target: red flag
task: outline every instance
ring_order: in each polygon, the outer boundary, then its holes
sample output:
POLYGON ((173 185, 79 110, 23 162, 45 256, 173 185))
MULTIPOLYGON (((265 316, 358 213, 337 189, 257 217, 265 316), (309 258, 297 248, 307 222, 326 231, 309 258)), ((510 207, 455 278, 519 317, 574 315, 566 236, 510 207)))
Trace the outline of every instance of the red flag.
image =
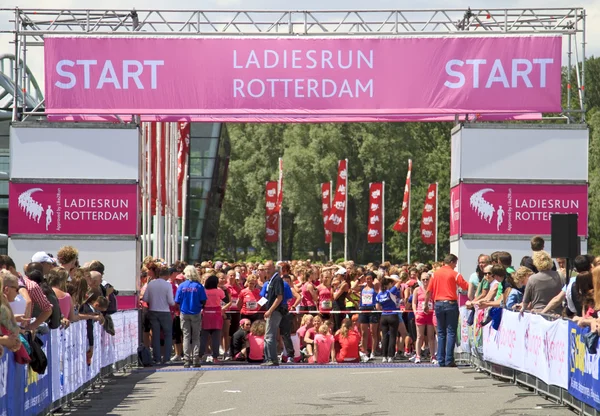
POLYGON ((436 207, 437 193, 437 186, 435 183, 429 185, 422 215, 421 228, 421 238, 424 244, 435 244, 437 228, 437 215, 435 207, 436 207))
POLYGON ((409 211, 410 192, 411 182, 411 178, 412 162, 409 158, 408 165, 408 169, 405 188, 403 201, 401 213, 400 217, 394 225, 393 230, 404 233, 408 233, 409 211))
POLYGON ((277 204, 278 196, 278 181, 269 181, 266 185, 266 231, 265 242, 277 242, 279 237, 279 213, 277 204))
POLYGON ((283 159, 279 157, 279 178, 277 184, 277 213, 281 213, 282 204, 283 198, 283 159))
POLYGON ((325 243, 327 244, 331 243, 332 236, 331 232, 327 227, 328 218, 330 209, 331 197, 331 184, 328 182, 321 184, 322 208, 323 219, 325 235, 325 243))
POLYGON ((151 148, 151 179, 150 188, 151 208, 152 215, 157 215, 157 201, 158 193, 157 176, 160 172, 160 177, 161 191, 160 195, 161 199, 161 206, 160 215, 165 215, 166 193, 166 173, 165 169, 166 145, 166 140, 168 136, 168 123, 162 123, 152 122, 147 124, 149 140, 151 148), (158 139, 159 133, 161 138, 160 149, 158 146, 158 139), (158 166, 158 161, 160 151, 160 166, 158 166))
POLYGON ((382 243, 383 209, 383 184, 379 182, 377 183, 371 183, 369 189, 369 218, 367 239, 368 237, 368 243, 382 243))
POLYGON ((178 122, 178 135, 177 139, 178 155, 177 165, 178 171, 178 216, 182 218, 182 213, 183 205, 182 201, 183 195, 183 188, 185 185, 185 168, 188 163, 188 158, 190 142, 190 122, 178 122))
POLYGON ((338 164, 338 172, 335 195, 329 214, 327 225, 328 229, 332 232, 340 233, 344 233, 345 229, 345 224, 347 181, 347 165, 346 160, 340 160, 338 164))

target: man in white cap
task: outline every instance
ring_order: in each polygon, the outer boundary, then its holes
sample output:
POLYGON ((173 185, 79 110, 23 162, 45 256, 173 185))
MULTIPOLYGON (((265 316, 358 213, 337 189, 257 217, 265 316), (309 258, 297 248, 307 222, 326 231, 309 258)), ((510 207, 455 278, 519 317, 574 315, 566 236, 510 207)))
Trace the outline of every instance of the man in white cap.
POLYGON ((56 267, 57 263, 55 259, 46 252, 37 252, 32 256, 31 263, 41 263, 43 267, 43 272, 45 276, 52 268, 56 267))

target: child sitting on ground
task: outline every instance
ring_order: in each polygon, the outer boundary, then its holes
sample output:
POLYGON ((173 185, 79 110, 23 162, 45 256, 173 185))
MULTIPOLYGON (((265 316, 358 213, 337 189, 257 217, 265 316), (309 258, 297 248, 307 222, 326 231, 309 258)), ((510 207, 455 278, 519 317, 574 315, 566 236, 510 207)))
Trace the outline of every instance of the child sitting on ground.
POLYGON ((310 357, 313 363, 315 362, 318 364, 326 364, 330 362, 335 362, 334 338, 330 330, 330 326, 326 324, 323 324, 319 327, 318 332, 315 336, 314 341, 315 352, 313 357, 310 357))
POLYGON ((264 360, 264 346, 265 324, 265 320, 257 320, 251 325, 250 332, 248 335, 248 352, 247 356, 250 363, 262 363, 264 360))

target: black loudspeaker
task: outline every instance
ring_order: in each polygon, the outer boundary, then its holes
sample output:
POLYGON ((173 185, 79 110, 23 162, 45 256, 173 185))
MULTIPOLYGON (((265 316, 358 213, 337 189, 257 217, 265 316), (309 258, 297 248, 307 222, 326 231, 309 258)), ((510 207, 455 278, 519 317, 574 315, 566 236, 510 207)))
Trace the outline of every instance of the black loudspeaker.
POLYGON ((578 223, 578 214, 551 214, 551 256, 554 258, 564 258, 572 260, 580 254, 580 241, 577 235, 578 223))

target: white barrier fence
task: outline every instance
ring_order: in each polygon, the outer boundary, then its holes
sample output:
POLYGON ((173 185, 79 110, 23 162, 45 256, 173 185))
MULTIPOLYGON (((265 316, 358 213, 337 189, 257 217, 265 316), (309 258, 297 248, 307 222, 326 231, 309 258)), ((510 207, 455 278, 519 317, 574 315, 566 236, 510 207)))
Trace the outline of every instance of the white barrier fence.
POLYGON ((44 374, 37 374, 26 365, 17 364, 12 353, 6 350, 4 355, 0 360, 0 416, 35 415, 43 412, 59 404, 67 397, 75 393, 98 377, 103 369, 110 371, 114 365, 137 356, 138 340, 138 311, 123 311, 111 315, 114 324, 115 336, 109 335, 98 323, 94 323, 94 342, 92 358, 88 366, 86 354, 88 344, 87 321, 74 322, 69 328, 52 330, 49 334, 40 337, 44 343, 43 349, 48 359, 48 366, 44 374))

